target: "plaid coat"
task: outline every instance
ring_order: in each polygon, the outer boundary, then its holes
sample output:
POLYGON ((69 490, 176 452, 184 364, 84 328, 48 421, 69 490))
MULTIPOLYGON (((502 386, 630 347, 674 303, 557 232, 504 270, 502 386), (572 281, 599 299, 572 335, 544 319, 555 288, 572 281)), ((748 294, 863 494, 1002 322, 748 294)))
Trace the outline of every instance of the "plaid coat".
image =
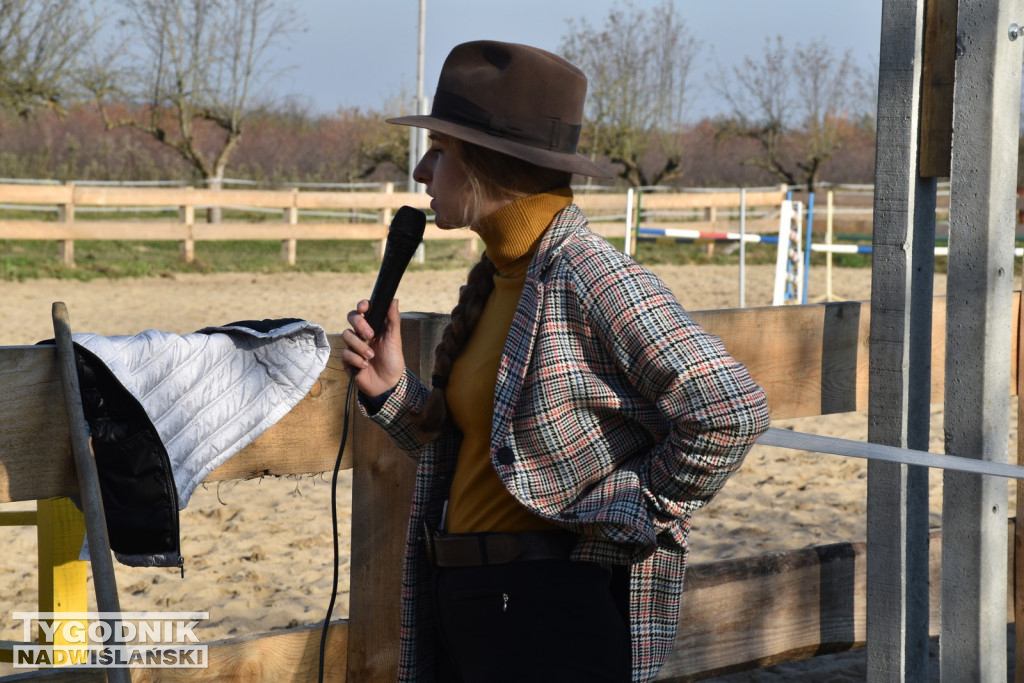
MULTIPOLYGON (((711 499, 740 464, 753 442, 769 426, 765 394, 716 338, 695 324, 660 280, 591 232, 581 211, 572 204, 555 217, 531 263, 501 359, 495 397, 491 447, 491 462, 511 494, 535 513, 581 535, 572 559, 630 565, 630 611, 634 682, 653 679, 671 649, 677 628, 691 514, 711 499)), ((402 636, 400 681, 432 681, 433 622, 429 596, 430 567, 422 544, 426 528, 437 529, 454 468, 460 436, 452 433, 426 444, 417 440, 409 417, 421 407, 429 390, 407 371, 389 398, 372 417, 401 448, 419 455, 418 475, 410 520, 402 596, 402 636)))

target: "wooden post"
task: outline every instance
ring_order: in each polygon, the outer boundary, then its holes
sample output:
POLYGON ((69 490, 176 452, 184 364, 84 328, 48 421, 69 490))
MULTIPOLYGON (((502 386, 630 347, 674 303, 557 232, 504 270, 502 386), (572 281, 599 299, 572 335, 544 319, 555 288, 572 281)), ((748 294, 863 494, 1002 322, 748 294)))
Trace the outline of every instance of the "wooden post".
POLYGON ((925 4, 925 13, 922 70, 920 141, 920 173, 922 177, 948 177, 950 172, 952 133, 953 91, 956 48, 957 0, 928 0, 925 4))
MULTIPOLYGON (((381 223, 386 226, 389 226, 392 218, 392 208, 382 208, 379 213, 381 223)), ((378 242, 376 246, 376 256, 378 261, 382 261, 384 256, 386 244, 386 237, 378 242)), ((386 182, 384 190, 385 194, 393 194, 394 190, 394 182, 386 182)))
MULTIPOLYGON (((708 228, 716 221, 717 214, 716 207, 704 207, 704 218, 708 228)), ((704 249, 706 258, 710 259, 713 257, 715 249, 715 240, 709 240, 705 245, 704 249)))
POLYGON ((193 188, 187 186, 186 191, 189 196, 189 203, 180 207, 179 212, 180 220, 185 224, 187 237, 179 243, 179 253, 182 259, 187 263, 192 263, 194 260, 194 244, 193 233, 195 221, 195 204, 193 188))
MULTIPOLYGON (((948 454, 999 462, 1008 460, 1010 361, 1015 195, 1017 164, 1017 147, 1006 142, 1018 138, 1021 67, 1023 40, 1010 38, 1009 27, 1024 18, 1024 0, 960 0, 957 11, 956 72, 954 87, 950 199, 944 433, 948 454)), ((943 681, 1006 680, 1006 633, 1007 563, 1001 560, 1006 545, 1007 486, 995 478, 945 471, 943 485, 942 611, 940 661, 943 681)))
MULTIPOLYGON (((919 178, 917 146, 918 138, 921 46, 923 41, 925 0, 888 0, 885 5, 880 45, 879 98, 874 209, 869 377, 868 441, 927 451, 930 425, 932 314, 936 181, 919 178)), ((873 461, 868 463, 867 524, 867 681, 922 681, 928 679, 929 597, 928 549, 928 473, 925 468, 873 461)))
MULTIPOLYGON (((66 226, 72 225, 75 220, 74 187, 74 183, 68 183, 68 202, 58 206, 58 221, 66 226)), ((74 239, 63 239, 58 242, 58 255, 63 264, 71 268, 75 268, 74 249, 74 239)))
MULTIPOLYGON (((401 581, 410 505, 416 473, 416 461, 395 447, 379 428, 362 419, 354 422, 352 506, 352 534, 349 621, 348 681, 396 681, 400 622, 401 581)), ((403 314, 402 329, 403 351, 410 370, 421 377, 429 377, 433 364, 433 352, 449 316, 437 314, 403 314)))
MULTIPOLYGON (((296 265, 296 258, 297 240, 293 238, 282 240, 282 259, 290 266, 296 265)), ((284 222, 291 226, 296 226, 298 223, 297 199, 298 189, 293 187, 291 206, 284 208, 284 222)))
MULTIPOLYGON (((104 641, 105 646, 112 645, 117 619, 108 616, 121 611, 111 550, 107 534, 107 527, 98 476, 83 412, 81 392, 75 362, 69 315, 64 302, 53 302, 52 315, 56 346, 56 353, 69 429, 69 434, 78 482, 79 497, 82 508, 86 536, 89 542, 92 573, 98 611, 107 614, 102 619, 111 626, 110 634, 104 641)), ((108 680, 112 683, 130 683, 131 675, 127 667, 109 669, 108 680)))
POLYGON ((642 215, 642 209, 641 207, 643 195, 642 189, 637 188, 635 193, 633 207, 632 205, 631 225, 633 226, 635 239, 632 239, 630 255, 635 257, 636 253, 640 224, 640 219, 642 215))

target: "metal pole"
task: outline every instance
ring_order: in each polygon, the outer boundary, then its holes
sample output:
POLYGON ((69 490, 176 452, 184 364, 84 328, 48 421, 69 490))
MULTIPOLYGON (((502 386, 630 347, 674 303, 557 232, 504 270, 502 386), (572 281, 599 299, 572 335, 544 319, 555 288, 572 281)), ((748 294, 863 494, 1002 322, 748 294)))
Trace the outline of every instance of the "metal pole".
MULTIPOLYGON (((415 106, 416 113, 421 115, 427 113, 424 92, 425 33, 426 5, 426 0, 419 0, 418 31, 417 76, 417 92, 415 106)), ((408 192, 416 192, 422 189, 413 177, 414 168, 425 151, 426 130, 413 127, 410 130, 410 140, 408 192)))
POLYGON ((810 262, 812 249, 812 242, 813 220, 815 192, 809 192, 806 227, 806 250, 804 257, 803 285, 800 303, 807 304, 808 298, 810 262))
POLYGON ((739 308, 745 308, 745 247, 746 227, 745 223, 746 211, 746 195, 745 188, 740 188, 740 235, 739 264, 739 308))

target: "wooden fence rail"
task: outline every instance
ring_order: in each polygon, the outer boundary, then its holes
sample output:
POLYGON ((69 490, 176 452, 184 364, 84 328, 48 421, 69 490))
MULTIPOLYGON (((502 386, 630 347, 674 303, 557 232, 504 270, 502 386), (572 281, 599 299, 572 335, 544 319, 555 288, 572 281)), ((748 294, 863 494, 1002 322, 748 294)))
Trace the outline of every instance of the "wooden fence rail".
MULTIPOLYGON (((659 678, 666 681, 687 680, 864 645, 864 544, 847 543, 693 566, 689 571, 677 644, 659 678)), ((331 680, 393 680, 397 657, 398 611, 402 549, 415 465, 368 422, 356 418, 342 467, 353 468, 352 545, 349 618, 332 624, 327 664, 331 680)), ((863 410, 867 404, 867 352, 870 309, 866 302, 842 303, 694 313, 695 319, 720 338, 766 390, 773 420, 863 410)), ((44 499, 76 493, 66 420, 59 406, 60 386, 52 347, 0 347, 0 502, 44 499)), ((239 454, 210 474, 209 481, 329 471, 337 454, 348 376, 339 360, 340 338, 332 336, 332 359, 309 395, 292 411, 239 454)), ((258 672, 257 680, 315 680, 318 631, 310 627, 210 644, 208 679, 227 677, 238 671, 258 672)), ((446 316, 413 313, 402 316, 404 353, 413 371, 428 375, 433 350, 446 316)), ((945 300, 937 297, 934 307, 933 358, 933 403, 942 401, 945 300)), ((83 680, 83 673, 56 670, 31 675, 42 680, 83 680)), ((189 672, 161 669, 161 680, 184 680, 189 672)), ((1012 343, 1016 349, 1019 305, 1014 303, 1012 343)), ((931 548, 936 559, 940 536, 937 531, 931 548)), ((935 559, 929 572, 940 570, 935 559)), ((1017 380, 1007 390, 1016 394, 1017 380)), ((1013 542, 1007 549, 1013 562, 1013 542)), ((932 587, 941 584, 933 574, 932 587)))
MULTIPOLYGON (((294 266, 298 240, 376 240, 379 244, 385 239, 393 211, 404 205, 429 211, 430 197, 422 193, 395 192, 389 183, 383 192, 353 192, 246 190, 218 190, 187 188, 150 188, 101 186, 0 184, 0 205, 51 206, 57 210, 57 221, 0 217, 0 239, 57 241, 61 260, 72 267, 75 240, 165 240, 178 242, 182 258, 190 263, 194 258, 195 242, 233 240, 265 240, 282 242, 282 259, 294 266), (196 219, 197 211, 207 208, 280 211, 281 220, 252 222, 240 220, 209 223, 196 219), (80 208, 119 210, 165 208, 177 211, 177 219, 83 219, 80 208), (339 212, 337 219, 328 221, 320 214, 305 219, 300 212, 327 212, 339 212), (377 219, 371 221, 346 218, 343 213, 372 213, 377 219)), ((659 226, 699 228, 722 227, 717 211, 741 206, 740 191, 644 194, 642 204, 645 211, 692 211, 699 217, 694 220, 659 220, 659 226)), ((592 218, 595 231, 607 237, 625 236, 627 195, 578 192, 575 200, 592 218)), ((747 208, 776 210, 785 196, 785 188, 746 192, 747 208)), ((430 223, 424 235, 424 240, 463 239, 475 250, 476 234, 469 231, 444 231, 430 223)), ((774 215, 766 219, 751 218, 750 232, 779 229, 774 215)), ((637 225, 636 205, 630 225, 637 225)))

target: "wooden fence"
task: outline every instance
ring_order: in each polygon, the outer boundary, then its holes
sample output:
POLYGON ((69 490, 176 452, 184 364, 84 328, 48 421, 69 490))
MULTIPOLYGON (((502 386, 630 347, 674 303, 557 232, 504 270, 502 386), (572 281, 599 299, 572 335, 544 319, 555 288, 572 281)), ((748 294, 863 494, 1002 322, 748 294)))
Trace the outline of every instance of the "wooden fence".
MULTIPOLYGON (((692 566, 688 571, 678 640, 658 680, 684 681, 861 646, 865 643, 865 544, 853 542, 692 566)), ((401 562, 415 464, 390 444, 379 429, 357 417, 342 465, 353 470, 350 618, 332 623, 326 662, 327 680, 392 681, 396 665, 401 562)), ((863 410, 867 409, 869 304, 860 302, 694 313, 695 320, 718 336, 766 390, 773 420, 863 410)), ((50 499, 75 494, 76 486, 54 350, 42 347, 1 347, 0 364, 0 502, 50 499)), ((309 395, 292 411, 248 447, 212 473, 209 481, 329 471, 337 455, 348 376, 339 360, 341 338, 332 336, 332 359, 309 395)), ((209 644, 208 679, 228 679, 244 669, 252 680, 316 680, 319 629, 307 627, 209 644)), ((412 370, 425 377, 445 315, 406 314, 401 325, 406 358, 412 370)), ((932 341, 932 402, 942 402, 945 337, 945 299, 935 299, 932 341)), ((34 674, 41 680, 102 680, 102 674, 56 670, 34 674)), ((931 586, 937 591, 941 535, 936 531, 932 541, 931 586)), ((184 680, 191 675, 187 670, 160 669, 160 680, 184 680)), ((1012 344, 1016 350, 1020 304, 1014 302, 1012 344)), ((938 600, 933 598, 931 632, 938 633, 938 600)), ((1010 567, 1022 564, 1011 542, 1007 545, 1010 567)), ((1018 388, 1017 353, 1013 354, 1012 393, 1018 388)), ((137 676, 155 675, 157 671, 135 670, 137 676)), ((1007 606, 1007 620, 1013 621, 1012 605, 1007 606)))
MULTIPOLYGON (((429 211, 430 197, 425 194, 394 192, 390 183, 380 192, 226 190, 93 186, 0 184, 0 205, 50 207, 56 211, 56 220, 0 217, 0 239, 57 241, 61 260, 72 267, 75 240, 165 240, 178 242, 182 259, 193 261, 196 241, 255 240, 281 241, 283 260, 294 266, 298 240, 385 240, 393 211, 404 205, 429 211), (279 213, 281 220, 227 220, 212 224, 196 218, 207 207, 279 213), (136 209, 161 208, 177 212, 177 218, 83 218, 84 210, 106 209, 126 213, 136 209), (356 219, 345 215, 373 215, 375 220, 356 219), (329 221, 323 215, 328 212, 338 214, 329 221)), ((726 209, 738 210, 741 202, 739 190, 718 192, 646 193, 633 205, 630 226, 636 226, 639 211, 662 213, 658 226, 708 229, 739 221, 724 215, 726 209)), ((594 231, 607 237, 624 237, 626 228, 627 194, 577 192, 576 201, 591 218, 594 231)), ((750 231, 778 231, 777 211, 787 192, 782 188, 746 192, 746 207, 753 213, 747 225, 750 231)), ((424 240, 463 239, 475 251, 477 235, 469 231, 444 231, 430 223, 424 235, 424 240)))

